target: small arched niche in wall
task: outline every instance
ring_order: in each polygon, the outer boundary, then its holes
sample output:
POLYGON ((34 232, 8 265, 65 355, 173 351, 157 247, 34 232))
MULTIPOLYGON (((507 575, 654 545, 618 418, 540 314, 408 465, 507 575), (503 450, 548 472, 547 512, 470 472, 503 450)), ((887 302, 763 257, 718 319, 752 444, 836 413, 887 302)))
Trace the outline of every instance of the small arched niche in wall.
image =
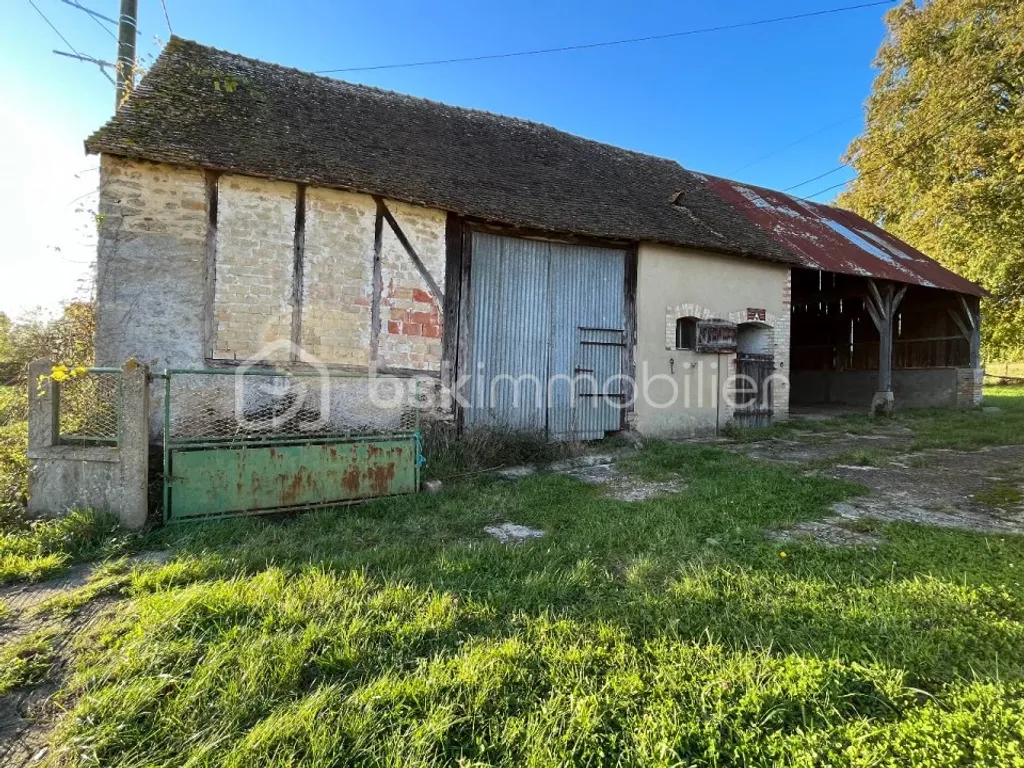
POLYGON ((743 354, 772 355, 774 350, 774 329, 765 322, 743 322, 738 325, 736 347, 738 353, 743 354))

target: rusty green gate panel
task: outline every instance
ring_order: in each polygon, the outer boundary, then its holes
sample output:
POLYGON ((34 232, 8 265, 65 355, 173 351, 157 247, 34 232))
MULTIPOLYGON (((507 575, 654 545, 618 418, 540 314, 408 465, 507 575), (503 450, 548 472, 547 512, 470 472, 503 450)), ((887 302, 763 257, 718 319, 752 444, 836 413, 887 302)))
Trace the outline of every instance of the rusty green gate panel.
POLYGON ((291 371, 263 367, 243 366, 231 369, 170 369, 163 372, 163 510, 165 523, 336 505, 418 491, 422 464, 419 380, 330 371, 315 367, 291 371))
POLYGON ((348 442, 331 442, 265 446, 251 445, 208 448, 176 448, 171 451, 169 488, 170 520, 177 520, 325 505, 414 492, 418 484, 418 447, 415 438, 348 442))

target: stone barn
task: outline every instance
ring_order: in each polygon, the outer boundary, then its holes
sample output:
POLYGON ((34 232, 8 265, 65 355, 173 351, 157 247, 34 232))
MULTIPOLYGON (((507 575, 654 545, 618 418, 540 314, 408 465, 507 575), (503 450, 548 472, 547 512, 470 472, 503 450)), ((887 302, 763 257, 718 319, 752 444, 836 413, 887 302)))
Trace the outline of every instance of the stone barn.
POLYGON ((547 126, 333 80, 236 55, 174 37, 118 114, 86 141, 87 151, 101 155, 96 362, 113 365, 134 357, 158 369, 231 369, 246 365, 297 371, 309 367, 429 380, 448 393, 437 415, 467 428, 498 425, 543 432, 553 439, 590 439, 628 428, 650 435, 713 434, 728 423, 763 425, 805 406, 844 406, 858 409, 973 404, 980 395, 978 288, 853 213, 689 171, 675 162, 576 137, 547 126))

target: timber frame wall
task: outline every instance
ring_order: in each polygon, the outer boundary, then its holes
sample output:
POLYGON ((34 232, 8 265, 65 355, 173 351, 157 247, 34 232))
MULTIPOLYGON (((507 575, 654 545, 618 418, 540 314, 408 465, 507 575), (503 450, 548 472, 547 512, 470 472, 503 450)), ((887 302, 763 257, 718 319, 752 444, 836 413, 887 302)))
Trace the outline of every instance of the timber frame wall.
POLYGON ((892 391, 892 371, 936 369, 976 369, 980 367, 980 323, 979 300, 975 297, 938 289, 806 269, 793 269, 792 371, 797 372, 878 372, 877 392, 892 391))

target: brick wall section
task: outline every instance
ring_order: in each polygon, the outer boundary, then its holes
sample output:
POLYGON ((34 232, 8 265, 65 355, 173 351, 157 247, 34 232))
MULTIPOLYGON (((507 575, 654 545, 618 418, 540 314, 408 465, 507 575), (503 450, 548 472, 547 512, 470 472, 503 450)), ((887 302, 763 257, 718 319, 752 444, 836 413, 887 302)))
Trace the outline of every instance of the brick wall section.
POLYGON ((984 380, 984 368, 966 368, 957 370, 956 385, 956 406, 962 408, 970 408, 980 405, 982 400, 984 380))
POLYGON ((291 337, 296 186, 289 183, 275 182, 234 175, 224 175, 219 181, 214 316, 215 334, 214 357, 242 360, 255 355, 271 360, 288 360, 291 352, 287 345, 291 337), (273 345, 269 352, 260 352, 269 345, 273 345))
MULTIPOLYGON (((442 310, 430 293, 419 271, 389 226, 385 222, 382 246, 382 266, 383 292, 381 300, 381 325, 379 359, 384 366, 436 371, 441 369, 442 310)), ((387 205, 438 286, 445 286, 445 228, 446 216, 444 212, 387 200, 387 205)))
POLYGON ((782 313, 776 318, 775 327, 775 350, 776 380, 773 393, 774 403, 774 419, 779 420, 785 420, 789 418, 790 395, 791 356, 792 292, 792 270, 786 272, 783 292, 782 313))
POLYGON ((98 236, 96 361, 102 365, 118 365, 133 357, 152 363, 156 368, 201 366, 204 358, 202 332, 203 298, 206 275, 206 245, 207 215, 204 177, 200 170, 104 155, 100 159, 99 231, 98 236))
POLYGON ((372 197, 319 188, 308 188, 306 196, 306 209, 301 344, 305 351, 326 363, 367 366, 369 362, 374 242, 375 203, 372 197))

